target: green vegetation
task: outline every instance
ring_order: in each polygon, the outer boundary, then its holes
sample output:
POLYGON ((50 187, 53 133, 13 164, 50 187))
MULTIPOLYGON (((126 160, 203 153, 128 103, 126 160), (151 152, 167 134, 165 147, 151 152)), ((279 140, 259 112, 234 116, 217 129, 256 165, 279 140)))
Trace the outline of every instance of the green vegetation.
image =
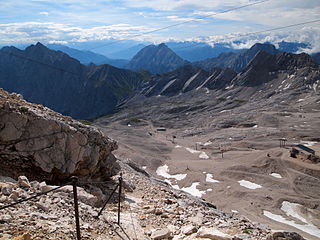
POLYGON ((227 99, 223 97, 219 97, 218 99, 217 97, 217 101, 222 102, 222 101, 226 101, 227 99))
POLYGON ((87 120, 80 120, 78 121, 85 125, 92 125, 92 122, 87 120))
POLYGON ((138 72, 142 77, 142 81, 145 82, 149 82, 151 80, 152 76, 152 75, 149 71, 145 70, 139 70, 138 72))
POLYGON ((248 228, 249 229, 245 229, 244 228, 243 233, 249 234, 253 232, 253 230, 248 228))
POLYGON ((233 101, 241 103, 248 102, 246 100, 242 99, 236 99, 233 101))
POLYGON ((138 123, 142 122, 142 120, 138 118, 131 118, 127 121, 130 123, 138 123))
POLYGON ((21 106, 19 109, 21 113, 25 113, 28 112, 29 108, 24 106, 21 106))

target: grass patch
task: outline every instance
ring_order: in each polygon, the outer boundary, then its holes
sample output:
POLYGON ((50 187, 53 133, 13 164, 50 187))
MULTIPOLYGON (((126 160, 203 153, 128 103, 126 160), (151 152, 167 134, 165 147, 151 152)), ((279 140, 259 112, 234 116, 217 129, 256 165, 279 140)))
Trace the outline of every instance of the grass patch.
POLYGON ((21 106, 19 109, 21 113, 25 113, 28 112, 29 108, 24 106, 21 106))
POLYGON ((80 120, 78 121, 85 125, 92 125, 92 122, 87 120, 80 120))

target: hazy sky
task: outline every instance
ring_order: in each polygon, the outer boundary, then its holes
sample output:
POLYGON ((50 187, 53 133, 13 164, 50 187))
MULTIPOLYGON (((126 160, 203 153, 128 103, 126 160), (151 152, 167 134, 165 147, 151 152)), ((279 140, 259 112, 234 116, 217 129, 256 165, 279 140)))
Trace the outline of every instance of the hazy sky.
MULTIPOLYGON (((262 3, 226 13, 219 14, 203 19, 205 16, 259 1, 253 0, 53 0, 0 0, 0 44, 34 43, 38 41, 45 42, 62 42, 60 43, 111 39, 109 38, 143 40, 158 42, 170 39, 180 40, 201 39, 208 41, 215 41, 225 38, 229 39, 242 33, 260 31, 267 29, 313 20, 320 19, 320 0, 271 0, 262 3), (189 20, 195 21, 153 33, 135 37, 136 35, 189 20)), ((320 22, 315 23, 266 34, 258 38, 275 39, 281 38, 288 40, 313 42, 313 47, 320 49, 317 45, 320 41, 320 22)), ((251 36, 246 40, 255 41, 257 37, 251 36)))

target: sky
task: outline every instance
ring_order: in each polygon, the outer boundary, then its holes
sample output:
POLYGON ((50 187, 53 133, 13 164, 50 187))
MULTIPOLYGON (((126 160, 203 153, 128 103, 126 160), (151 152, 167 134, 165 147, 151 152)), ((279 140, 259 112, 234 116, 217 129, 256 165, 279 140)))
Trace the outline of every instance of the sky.
POLYGON ((241 44, 234 44, 235 48, 245 47, 259 41, 271 41, 275 42, 280 40, 306 42, 310 43, 312 47, 309 51, 320 51, 320 22, 313 23, 260 34, 246 35, 246 34, 314 20, 320 20, 320 0, 266 0, 262 3, 261 0, 53 0, 0 0, 0 45, 13 45, 38 42, 49 43, 62 43, 100 41, 111 39, 145 41, 156 43, 172 40, 179 41, 205 41, 211 44, 219 42, 228 42, 238 40, 242 40, 241 44), (253 3, 257 4, 226 12, 226 10, 244 6, 253 3), (147 33, 162 28, 167 28, 156 32, 147 33))

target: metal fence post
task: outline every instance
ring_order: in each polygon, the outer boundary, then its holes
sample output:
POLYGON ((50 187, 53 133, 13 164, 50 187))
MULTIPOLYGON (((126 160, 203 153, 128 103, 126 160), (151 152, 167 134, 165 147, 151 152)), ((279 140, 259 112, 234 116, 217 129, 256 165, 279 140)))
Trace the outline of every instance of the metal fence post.
POLYGON ((71 178, 73 186, 74 202, 75 215, 76 225, 77 240, 81 240, 80 229, 79 215, 78 204, 77 190, 77 186, 78 178, 74 176, 72 177, 71 178))
POLYGON ((123 181, 122 177, 122 173, 120 173, 119 182, 119 189, 118 204, 118 225, 120 225, 120 219, 121 203, 121 199, 122 183, 122 179, 123 181))

